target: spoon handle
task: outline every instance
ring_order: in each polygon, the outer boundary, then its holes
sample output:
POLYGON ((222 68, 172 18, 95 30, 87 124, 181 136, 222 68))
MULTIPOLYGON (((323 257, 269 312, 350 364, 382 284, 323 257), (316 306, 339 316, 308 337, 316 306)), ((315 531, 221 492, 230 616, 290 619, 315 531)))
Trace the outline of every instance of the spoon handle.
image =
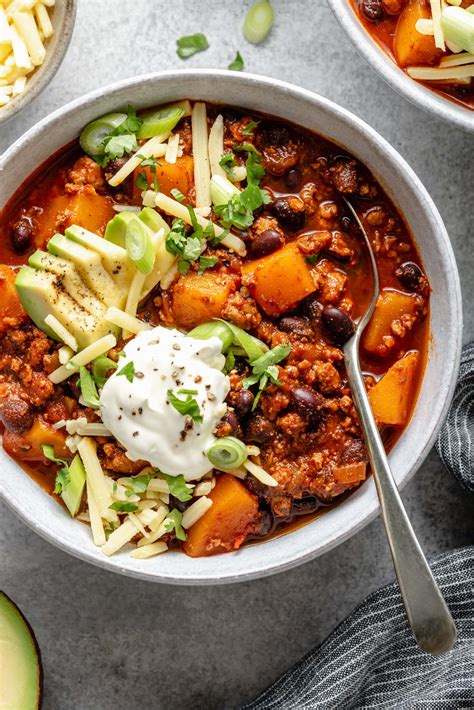
POLYGON ((359 339, 356 334, 344 347, 344 352, 347 375, 367 447, 370 462, 377 490, 382 515, 401 593, 410 625, 418 645, 430 654, 437 655, 447 652, 454 646, 457 634, 453 619, 417 539, 407 515, 392 474, 381 438, 370 406, 359 362, 359 339))

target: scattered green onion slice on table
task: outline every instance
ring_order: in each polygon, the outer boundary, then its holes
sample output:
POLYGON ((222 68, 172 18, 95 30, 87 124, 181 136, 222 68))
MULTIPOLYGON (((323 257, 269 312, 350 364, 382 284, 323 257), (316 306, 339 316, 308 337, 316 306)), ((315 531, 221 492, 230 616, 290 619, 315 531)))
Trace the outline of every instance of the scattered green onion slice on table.
POLYGON ((232 470, 242 465, 248 457, 247 448, 245 444, 240 440, 234 437, 229 436, 218 439, 210 448, 206 454, 210 462, 214 466, 219 470, 228 471, 232 470))
POLYGON ((153 269, 155 258, 155 253, 152 241, 148 230, 138 217, 128 222, 126 229, 125 245, 128 254, 130 258, 134 263, 137 269, 144 274, 149 274, 153 269))
POLYGON ((100 156, 104 155, 105 149, 103 144, 105 139, 113 130, 127 119, 127 114, 123 113, 110 113, 99 118, 86 125, 82 131, 79 139, 80 145, 86 154, 93 156, 100 156))
POLYGON ((265 40, 271 30, 273 23, 273 9, 271 3, 267 0, 261 0, 250 7, 246 15, 243 26, 243 33, 246 40, 251 43, 258 44, 265 40))

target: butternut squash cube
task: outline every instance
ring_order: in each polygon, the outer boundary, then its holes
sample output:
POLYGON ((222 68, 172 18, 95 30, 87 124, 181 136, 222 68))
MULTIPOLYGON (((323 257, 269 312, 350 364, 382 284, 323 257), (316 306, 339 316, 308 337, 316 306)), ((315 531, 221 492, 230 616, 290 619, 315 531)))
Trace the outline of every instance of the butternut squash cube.
POLYGON ((40 461, 44 459, 44 455, 41 445, 52 445, 57 458, 71 459, 71 451, 66 447, 65 440, 66 438, 64 433, 55 429, 41 418, 36 418, 30 430, 23 434, 16 434, 6 430, 3 436, 3 445, 6 452, 15 458, 26 461, 40 461))
POLYGON ((59 230, 62 234, 67 227, 75 224, 97 234, 103 234, 107 224, 116 214, 113 209, 113 204, 110 198, 98 194, 92 186, 84 186, 75 195, 59 195, 51 200, 38 221, 39 227, 35 235, 36 247, 43 248, 49 239, 59 230))
POLYGON ((1 295, 0 304, 0 333, 9 326, 4 319, 13 319, 17 321, 28 318, 18 296, 14 283, 16 275, 12 268, 6 265, 0 265, 0 291, 1 295))
POLYGON ((174 288, 172 306, 172 311, 176 326, 189 330, 204 322, 220 317, 225 304, 230 293, 234 287, 234 281, 229 277, 218 273, 206 272, 201 275, 191 272, 180 278, 174 288))
POLYGON ((261 308, 269 315, 276 316, 294 308, 300 301, 317 289, 312 277, 310 268, 295 242, 291 242, 277 251, 267 256, 249 262, 243 265, 242 272, 249 281, 248 287, 251 294, 261 308))
POLYGON ((437 64, 443 52, 435 46, 434 36, 420 34, 416 28, 416 24, 419 19, 431 19, 431 14, 429 3, 424 0, 410 0, 400 15, 397 25, 393 44, 395 57, 399 66, 404 67, 416 65, 430 65, 437 64))
POLYGON ((177 158, 176 163, 172 164, 166 162, 164 158, 160 158, 157 162, 160 164, 155 167, 156 172, 153 172, 153 167, 149 166, 144 168, 139 166, 134 172, 134 197, 139 197, 142 191, 141 187, 136 185, 136 176, 143 175, 147 181, 150 189, 154 188, 155 176, 158 183, 158 189, 165 194, 171 197, 171 189, 179 189, 186 197, 189 190, 194 184, 194 169, 192 156, 182 156, 177 158))
POLYGON ((402 426, 406 424, 410 409, 410 404, 414 394, 413 389, 414 381, 419 359, 419 353, 413 350, 396 362, 368 393, 369 399, 373 413, 378 423, 385 425, 402 426))
POLYGON ((239 480, 230 474, 222 474, 218 476, 216 485, 209 496, 213 502, 212 507, 189 529, 187 539, 183 546, 185 553, 192 557, 202 557, 238 549, 247 537, 251 525, 255 520, 258 513, 258 501, 239 480))
POLYGON ((362 343, 364 348, 371 353, 381 355, 385 354, 384 349, 384 337, 392 335, 391 326, 393 321, 397 320, 404 315, 413 315, 418 309, 420 305, 419 297, 415 294, 409 294, 403 293, 390 289, 386 289, 379 295, 373 315, 364 333, 362 343))

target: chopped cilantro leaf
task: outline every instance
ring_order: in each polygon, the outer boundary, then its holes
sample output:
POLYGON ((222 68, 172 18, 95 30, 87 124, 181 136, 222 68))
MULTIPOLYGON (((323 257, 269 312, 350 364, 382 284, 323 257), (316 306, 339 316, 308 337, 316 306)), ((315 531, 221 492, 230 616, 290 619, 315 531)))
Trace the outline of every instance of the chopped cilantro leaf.
POLYGON ((243 380, 243 388, 246 389, 258 383, 258 391, 253 401, 252 412, 256 407, 262 392, 266 387, 269 382, 278 386, 282 386, 282 384, 278 379, 278 369, 275 365, 286 358, 289 354, 291 350, 291 344, 286 345, 279 345, 265 353, 255 360, 251 361, 252 373, 253 374, 243 380))
POLYGON ((161 478, 167 482, 170 490, 170 494, 182 502, 192 499, 192 489, 186 482, 183 475, 173 476, 165 474, 160 474, 159 478, 161 478))
POLYGON ((148 185, 148 181, 144 172, 141 172, 137 174, 135 181, 135 186, 140 190, 147 190, 149 186, 148 185))
POLYGON ((260 189, 259 184, 265 172, 260 163, 260 159, 257 153, 249 151, 246 163, 247 177, 247 187, 241 192, 233 196, 227 204, 217 206, 214 211, 218 216, 222 224, 227 228, 234 226, 242 230, 247 228, 252 225, 254 218, 253 214, 256 209, 270 202, 270 197, 267 191, 260 189))
POLYGON ((201 256, 199 259, 200 266, 197 274, 202 275, 206 269, 211 268, 217 264, 218 260, 218 256, 211 257, 207 257, 201 256))
POLYGON ((183 541, 185 541, 187 538, 186 534, 182 526, 182 520, 183 514, 179 510, 175 508, 168 514, 165 520, 165 529, 169 532, 174 531, 177 539, 183 541))
POLYGON ((242 131, 242 135, 253 135, 253 133, 254 129, 258 126, 259 122, 251 120, 245 127, 242 131))
POLYGON ((244 61, 239 51, 237 51, 236 54, 235 59, 228 65, 228 69, 230 70, 237 71, 242 71, 244 68, 244 61))
POLYGON ((142 494, 146 492, 150 480, 154 477, 150 474, 145 474, 127 478, 125 479, 124 484, 130 487, 130 494, 142 494))
POLYGON ((139 510, 138 506, 135 503, 123 501, 116 501, 110 505, 109 509, 119 512, 126 513, 135 512, 139 510))
POLYGON ((185 59, 198 52, 206 50, 209 46, 206 36, 201 33, 195 33, 197 34, 182 37, 176 40, 177 49, 177 53, 180 58, 185 59))
POLYGON ((134 378, 135 372, 134 364, 133 362, 129 362, 117 373, 117 377, 118 376, 122 375, 126 377, 128 381, 132 383, 134 378))
POLYGON ((168 389, 167 396, 170 403, 182 416, 190 415, 195 423, 201 424, 203 420, 198 403, 192 396, 192 394, 186 393, 179 390, 175 395, 171 389, 168 389), (177 394, 185 394, 185 399, 180 399, 177 394))
POLYGON ((89 370, 85 367, 80 367, 80 376, 79 383, 81 391, 81 395, 82 399, 87 406, 97 410, 100 405, 99 398, 95 382, 89 370))
POLYGON ((306 255, 305 258, 306 262, 311 265, 313 265, 317 261, 319 254, 314 254, 310 255, 306 255))
POLYGON ((107 155, 110 159, 123 157, 125 153, 130 153, 135 150, 137 146, 137 142, 135 134, 126 134, 128 135, 123 135, 108 137, 105 150, 106 150, 107 155))
POLYGON ((143 122, 136 114, 135 110, 129 105, 127 114, 127 118, 107 135, 103 142, 105 153, 101 162, 102 165, 106 165, 111 159, 121 157, 126 153, 130 153, 137 148, 136 134, 140 128, 143 122))
POLYGON ((237 177, 232 169, 235 165, 235 155, 230 152, 224 154, 219 162, 220 167, 226 172, 233 181, 237 181, 237 177))
POLYGON ((67 461, 61 458, 56 457, 54 451, 54 446, 42 443, 41 447, 44 457, 50 461, 61 466, 56 476, 54 491, 53 489, 54 494, 60 495, 70 482, 70 476, 67 461))

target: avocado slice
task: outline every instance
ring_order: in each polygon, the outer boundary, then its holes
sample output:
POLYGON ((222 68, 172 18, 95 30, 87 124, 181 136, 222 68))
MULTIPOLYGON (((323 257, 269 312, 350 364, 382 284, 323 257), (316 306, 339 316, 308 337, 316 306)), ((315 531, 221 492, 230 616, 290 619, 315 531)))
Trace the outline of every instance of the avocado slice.
POLYGON ((54 273, 35 269, 30 266, 23 266, 18 272, 15 282, 16 289, 23 305, 28 314, 38 327, 53 339, 58 340, 57 335, 43 322, 48 314, 52 314, 76 337, 79 347, 83 349, 101 337, 111 332, 116 333, 116 329, 109 324, 102 317, 98 318, 89 313, 65 291, 60 279, 54 273))
POLYGON ((136 268, 130 259, 125 249, 77 225, 73 225, 65 230, 65 235, 73 241, 97 253, 100 257, 105 268, 112 277, 115 283, 118 288, 128 290, 136 268))
POLYGON ((43 688, 43 675, 40 652, 33 631, 20 610, 5 593, 0 592, 0 707, 12 710, 34 710, 40 708, 43 688))
POLYGON ((49 271, 56 275, 60 280, 64 288, 69 294, 73 294, 76 301, 87 311, 97 317, 104 316, 106 307, 86 285, 72 262, 40 250, 38 250, 29 257, 28 262, 31 267, 36 269, 49 271))
POLYGON ((76 455, 69 467, 69 479, 67 483, 63 484, 61 496, 71 515, 73 518, 78 513, 82 499, 86 481, 86 473, 82 462, 78 454, 76 455))
POLYGON ((125 249, 126 239, 126 233, 128 224, 138 216, 133 212, 124 211, 117 214, 113 219, 108 222, 105 233, 105 239, 125 249))
POLYGON ((52 254, 68 260, 74 263, 81 277, 88 286, 107 307, 114 306, 123 309, 127 296, 128 288, 118 288, 113 279, 102 264, 100 255, 88 248, 76 243, 62 234, 56 234, 48 241, 48 251, 52 254))

